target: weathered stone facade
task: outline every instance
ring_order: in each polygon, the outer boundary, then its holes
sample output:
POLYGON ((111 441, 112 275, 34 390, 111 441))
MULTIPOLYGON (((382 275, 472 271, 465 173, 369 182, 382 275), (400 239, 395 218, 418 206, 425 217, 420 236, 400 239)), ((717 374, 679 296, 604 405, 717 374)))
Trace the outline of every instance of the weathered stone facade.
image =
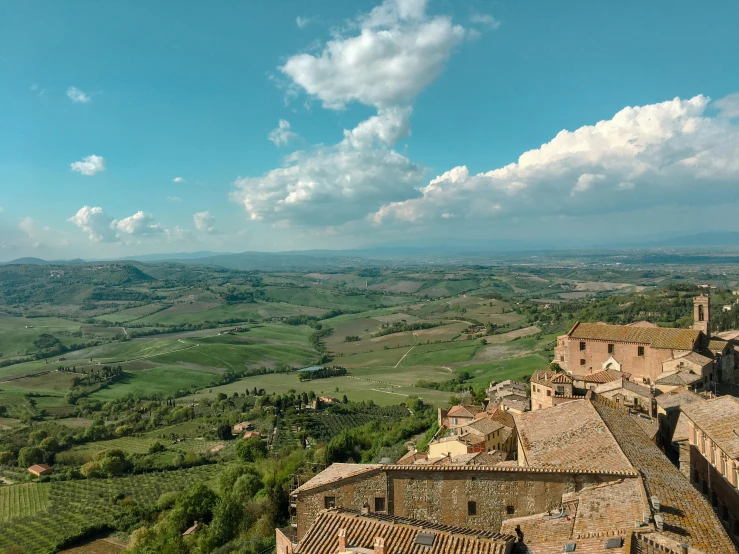
POLYGON ((313 522, 320 511, 330 507, 340 507, 360 510, 366 505, 370 507, 370 511, 374 511, 376 498, 384 498, 387 512, 388 482, 387 474, 382 471, 377 471, 370 474, 365 474, 343 480, 334 485, 330 484, 297 495, 297 506, 298 538, 300 539, 313 522))
POLYGON ((690 445, 690 457, 691 481, 713 506, 722 522, 733 539, 739 544, 739 493, 735 487, 702 455, 694 445, 690 445))
POLYGON ((371 512, 375 511, 377 499, 383 499, 386 514, 442 524, 481 530, 499 530, 504 519, 543 513, 560 507, 563 495, 579 491, 586 487, 605 482, 614 482, 624 477, 619 473, 581 473, 556 470, 538 470, 518 468, 475 469, 434 467, 415 469, 401 466, 388 467, 297 493, 298 535, 299 540, 321 511, 333 503, 337 507, 358 510, 368 507, 371 512))

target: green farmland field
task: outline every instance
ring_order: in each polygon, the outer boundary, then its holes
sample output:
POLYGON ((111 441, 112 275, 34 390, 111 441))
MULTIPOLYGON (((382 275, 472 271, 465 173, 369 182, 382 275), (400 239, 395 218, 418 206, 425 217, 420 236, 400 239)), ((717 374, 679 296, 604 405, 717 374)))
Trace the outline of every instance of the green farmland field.
POLYGON ((92 394, 90 397, 101 400, 111 400, 123 397, 128 394, 142 395, 149 396, 158 394, 164 397, 170 396, 180 390, 184 390, 193 387, 205 387, 212 383, 217 376, 207 371, 174 366, 164 366, 125 373, 125 378, 110 387, 102 389, 92 394))
POLYGON ((4 486, 0 485, 0 521, 8 521, 14 518, 28 516, 32 516, 37 513, 45 511, 48 506, 48 502, 49 484, 25 483, 9 486, 4 486))

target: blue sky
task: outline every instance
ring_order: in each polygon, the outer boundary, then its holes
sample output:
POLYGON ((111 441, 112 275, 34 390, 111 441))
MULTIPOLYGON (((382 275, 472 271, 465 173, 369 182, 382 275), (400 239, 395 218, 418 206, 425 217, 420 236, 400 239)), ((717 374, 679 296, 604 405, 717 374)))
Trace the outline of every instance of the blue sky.
POLYGON ((735 214, 739 197, 739 5, 735 2, 652 2, 390 0, 371 2, 238 1, 213 4, 183 1, 127 2, 69 0, 65 2, 4 2, 0 7, 0 234, 0 260, 30 255, 48 258, 109 257, 152 252, 275 250, 355 247, 401 241, 539 239, 567 246, 621 237, 720 229, 739 230, 735 214))

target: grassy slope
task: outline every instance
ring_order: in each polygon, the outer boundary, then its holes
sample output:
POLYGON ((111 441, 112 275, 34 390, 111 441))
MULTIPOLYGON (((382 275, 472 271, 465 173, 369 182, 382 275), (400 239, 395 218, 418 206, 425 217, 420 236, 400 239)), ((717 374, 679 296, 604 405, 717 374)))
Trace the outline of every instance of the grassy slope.
POLYGON ((130 393, 140 395, 147 396, 158 393, 164 396, 169 396, 180 390, 192 387, 204 387, 212 383, 216 376, 212 373, 205 371, 173 366, 164 366, 132 372, 125 372, 126 378, 110 387, 102 389, 92 394, 91 398, 102 400, 110 400, 122 397, 130 393))
POLYGON ((81 325, 73 321, 52 317, 28 318, 0 316, 0 359, 26 355, 27 352, 32 353, 38 350, 32 343, 40 334, 45 333, 53 334, 59 338, 64 345, 82 342, 82 338, 59 335, 60 331, 72 333, 80 330, 81 325), (27 330, 26 326, 33 326, 27 330))

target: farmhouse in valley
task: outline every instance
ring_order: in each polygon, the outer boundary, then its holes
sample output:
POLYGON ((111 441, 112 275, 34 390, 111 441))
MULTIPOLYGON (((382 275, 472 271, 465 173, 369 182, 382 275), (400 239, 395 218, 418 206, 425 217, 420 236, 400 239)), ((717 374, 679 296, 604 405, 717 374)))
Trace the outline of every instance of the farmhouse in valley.
POLYGON ((34 464, 28 468, 28 472, 34 475, 39 476, 48 475, 53 473, 53 468, 45 464, 34 464))

